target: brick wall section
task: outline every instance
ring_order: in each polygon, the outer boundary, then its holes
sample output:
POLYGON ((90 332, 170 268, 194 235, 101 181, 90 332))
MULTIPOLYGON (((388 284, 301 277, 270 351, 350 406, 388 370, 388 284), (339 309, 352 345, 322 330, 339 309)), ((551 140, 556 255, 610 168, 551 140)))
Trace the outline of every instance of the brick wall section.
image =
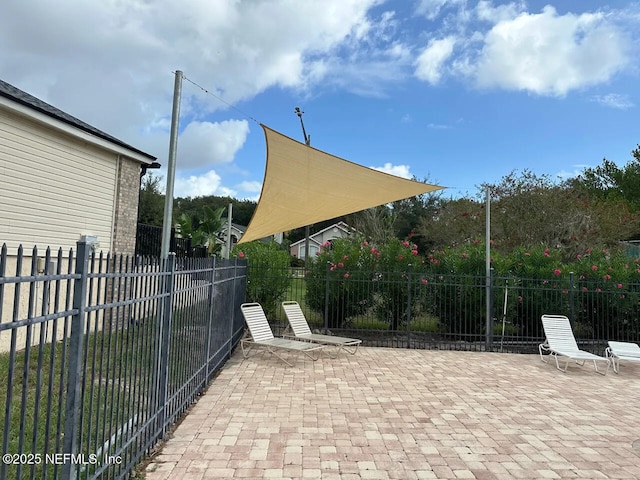
POLYGON ((136 233, 140 182, 140 175, 141 167, 139 163, 119 156, 119 164, 116 197, 116 208, 114 230, 113 253, 131 256, 135 254, 136 233))

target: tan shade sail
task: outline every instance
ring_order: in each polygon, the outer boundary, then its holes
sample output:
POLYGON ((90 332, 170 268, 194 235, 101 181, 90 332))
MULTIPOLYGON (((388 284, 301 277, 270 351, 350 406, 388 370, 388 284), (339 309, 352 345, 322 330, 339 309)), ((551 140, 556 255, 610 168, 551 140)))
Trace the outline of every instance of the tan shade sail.
POLYGON ((238 243, 247 242, 380 205, 441 189, 442 187, 406 179, 367 168, 321 151, 285 136, 261 124, 265 133, 267 148, 266 170, 259 202, 247 229, 238 243))

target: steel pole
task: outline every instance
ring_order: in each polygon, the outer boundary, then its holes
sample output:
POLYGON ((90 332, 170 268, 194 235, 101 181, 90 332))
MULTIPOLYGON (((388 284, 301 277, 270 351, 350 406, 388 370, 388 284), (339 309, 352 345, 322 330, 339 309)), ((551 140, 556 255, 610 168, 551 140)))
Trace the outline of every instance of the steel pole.
POLYGON ((177 69, 175 77, 172 114, 169 151, 167 171, 167 177, 165 197, 165 201, 161 250, 161 258, 166 259, 170 248, 172 221, 173 197, 178 136, 179 126, 180 106, 183 72, 177 69))

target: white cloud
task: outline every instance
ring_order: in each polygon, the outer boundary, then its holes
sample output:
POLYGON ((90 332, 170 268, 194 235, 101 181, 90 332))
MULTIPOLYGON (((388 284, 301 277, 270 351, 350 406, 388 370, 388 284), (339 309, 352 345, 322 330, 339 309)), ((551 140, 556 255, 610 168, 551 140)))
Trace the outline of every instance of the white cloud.
POLYGON ((431 84, 436 84, 440 81, 442 74, 442 64, 452 55, 454 46, 456 42, 454 37, 447 37, 442 39, 434 40, 429 41, 427 46, 418 57, 416 61, 416 67, 415 74, 419 79, 424 80, 431 84))
POLYGON ((591 13, 558 15, 554 7, 546 6, 540 14, 523 13, 511 20, 499 21, 487 34, 473 75, 480 87, 497 87, 509 90, 522 90, 543 95, 564 96, 568 91, 607 81, 627 64, 624 36, 601 13, 591 13))
MULTIPOLYGON (((159 127, 166 134, 173 90, 173 72, 177 69, 232 105, 244 99, 249 99, 271 87, 308 88, 322 84, 326 78, 339 73, 341 65, 335 58, 358 52, 364 46, 367 53, 350 58, 354 77, 358 71, 356 63, 363 64, 361 79, 376 71, 380 82, 399 78, 391 73, 393 60, 384 54, 390 42, 385 35, 393 29, 392 15, 386 12, 371 18, 369 10, 381 0, 325 0, 321 2, 298 2, 294 9, 288 1, 185 0, 180 2, 169 0, 130 0, 126 2, 87 2, 80 0, 62 0, 51 3, 38 0, 24 0, 5 4, 0 15, 0 42, 3 46, 0 62, 3 79, 113 135, 140 147, 146 146, 138 137, 147 134, 146 147, 154 149, 150 153, 160 157, 169 146, 152 137, 159 127)), ((182 94, 182 114, 199 120, 212 111, 228 107, 185 81, 182 94)))
POLYGON ((237 187, 245 191, 259 192, 262 188, 262 183, 257 181, 244 181, 246 182, 241 182, 237 187))
POLYGON ((608 82, 618 73, 628 68, 633 50, 631 37, 627 33, 637 27, 638 16, 634 21, 631 8, 626 12, 608 9, 577 14, 571 13, 559 14, 553 6, 546 6, 538 13, 528 12, 525 0, 517 0, 496 5, 493 1, 483 0, 476 3, 465 0, 420 0, 416 12, 430 19, 439 18, 437 27, 425 33, 429 41, 426 47, 418 51, 414 64, 416 77, 432 85, 438 84, 453 77, 471 82, 475 87, 522 91, 541 95, 562 97, 571 91, 608 82))
POLYGON ((381 167, 370 167, 379 171, 400 177, 409 179, 413 178, 410 172, 410 167, 407 165, 394 165, 388 162, 381 167))
POLYGON ((443 10, 447 8, 462 5, 464 6, 465 0, 419 0, 419 1, 416 7, 416 13, 419 15, 424 15, 428 20, 433 20, 439 16, 443 10))
POLYGON ((428 125, 427 123, 427 128, 432 129, 439 130, 450 129, 451 127, 450 125, 442 124, 429 123, 428 125))
POLYGON ((259 198, 262 188, 262 183, 257 181, 245 181, 240 183, 237 187, 238 191, 242 193, 242 198, 255 199, 259 198))
POLYGON ((509 21, 514 19, 521 13, 525 11, 526 5, 523 1, 494 6, 492 1, 483 0, 478 2, 476 9, 476 14, 478 19, 496 24, 502 21, 509 21))
POLYGON ((613 93, 611 93, 604 95, 596 95, 590 98, 594 101, 608 107, 624 110, 635 106, 628 95, 617 94, 613 93))
POLYGON ((178 145, 178 163, 181 168, 204 168, 211 165, 232 162, 237 151, 242 148, 249 132, 248 122, 244 120, 230 120, 217 123, 192 121, 179 136, 178 145))
POLYGON ((183 197, 194 197, 215 195, 218 196, 229 196, 233 197, 237 194, 234 190, 221 186, 221 178, 213 169, 201 175, 193 175, 186 177, 176 176, 174 186, 174 198, 183 197))
POLYGON ((577 177, 578 176, 582 173, 582 171, 576 169, 572 171, 568 171, 564 169, 556 173, 555 178, 560 180, 562 181, 577 177))

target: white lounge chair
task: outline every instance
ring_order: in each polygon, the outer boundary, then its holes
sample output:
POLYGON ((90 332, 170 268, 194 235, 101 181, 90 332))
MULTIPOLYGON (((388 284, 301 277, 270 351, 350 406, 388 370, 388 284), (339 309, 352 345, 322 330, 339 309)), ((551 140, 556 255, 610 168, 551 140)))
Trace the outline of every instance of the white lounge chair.
POLYGON ((605 350, 605 356, 610 359, 615 373, 619 373, 619 364, 620 360, 636 362, 640 362, 640 346, 636 343, 627 342, 609 341, 608 346, 605 350))
POLYGON ((593 361, 596 372, 605 375, 611 364, 611 359, 593 354, 584 350, 580 350, 577 344, 568 317, 559 315, 542 315, 542 322, 546 337, 545 342, 539 345, 539 352, 542 361, 548 362, 550 357, 555 357, 556 367, 563 372, 566 372, 569 362, 573 360, 580 365, 584 365, 586 361, 593 361), (607 366, 604 372, 600 371, 597 364, 598 361, 606 362, 607 366), (558 359, 559 355, 568 358, 563 368, 561 368, 558 359), (548 356, 543 354, 548 352, 548 356))
POLYGON ((274 337, 273 333, 263 310, 259 303, 246 303, 241 305, 241 310, 248 328, 250 337, 246 335, 241 341, 241 346, 244 358, 247 358, 249 352, 254 346, 263 347, 268 352, 274 355, 288 365, 293 366, 278 353, 280 351, 292 351, 302 353, 308 357, 315 361, 319 358, 323 345, 290 339, 274 337))
POLYGON ((304 314, 298 302, 292 301, 286 301, 281 304, 287 317, 292 334, 285 334, 289 337, 325 345, 338 347, 338 351, 342 349, 354 355, 362 341, 360 339, 312 333, 304 314))

